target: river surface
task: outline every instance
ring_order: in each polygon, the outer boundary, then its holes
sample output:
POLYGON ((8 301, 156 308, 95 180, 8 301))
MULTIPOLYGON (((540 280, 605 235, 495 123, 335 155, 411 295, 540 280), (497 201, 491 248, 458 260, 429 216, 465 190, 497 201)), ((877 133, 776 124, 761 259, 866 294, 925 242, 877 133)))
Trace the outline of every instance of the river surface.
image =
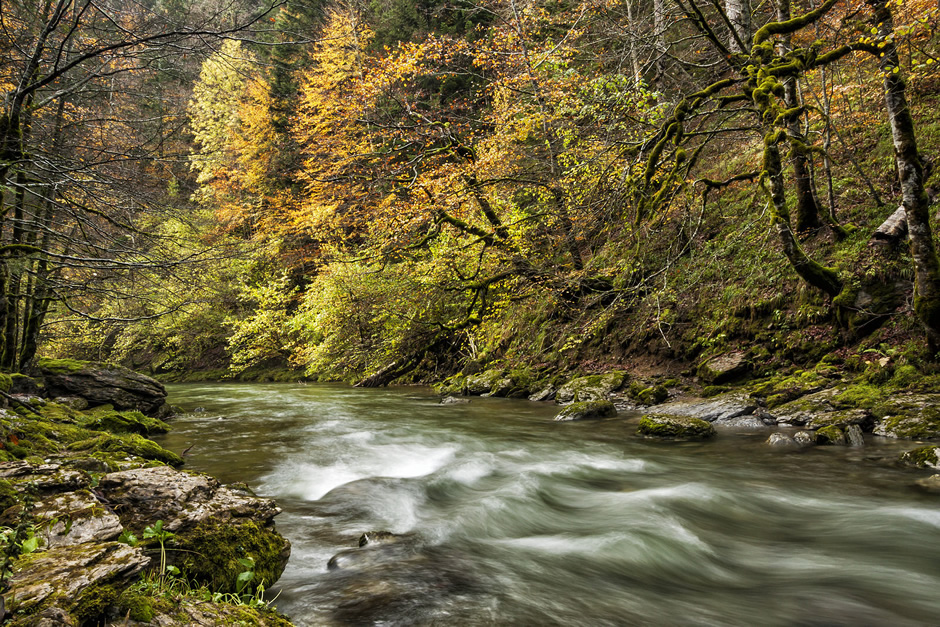
POLYGON ((920 493, 910 486, 920 474, 898 469, 885 462, 913 444, 874 438, 863 448, 825 447, 786 452, 764 445, 767 433, 721 431, 717 440, 705 443, 654 442, 636 437, 636 415, 595 422, 553 423, 556 406, 517 400, 475 398, 470 404, 440 406, 436 395, 422 388, 367 390, 325 385, 169 385, 170 401, 191 412, 174 419, 174 431, 159 441, 177 453, 193 444, 186 467, 213 474, 224 482, 246 481, 260 496, 275 497, 284 511, 277 519, 278 530, 293 543, 292 557, 277 587, 276 606, 298 625, 613 625, 870 626, 940 625, 940 497, 920 493), (340 559, 341 569, 327 570, 330 557, 355 547, 361 534, 375 529, 404 535, 397 542, 358 549, 340 559))

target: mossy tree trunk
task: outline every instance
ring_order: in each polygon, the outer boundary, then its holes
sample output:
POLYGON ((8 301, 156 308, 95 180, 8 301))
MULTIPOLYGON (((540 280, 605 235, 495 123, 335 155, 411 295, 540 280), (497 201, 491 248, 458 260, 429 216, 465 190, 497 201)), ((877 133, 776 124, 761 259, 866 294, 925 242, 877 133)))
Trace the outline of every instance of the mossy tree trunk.
POLYGON ((940 351, 940 261, 933 241, 929 209, 929 200, 925 190, 924 169, 917 145, 913 119, 906 97, 906 85, 900 67, 899 55, 894 40, 893 16, 885 0, 866 0, 872 10, 871 23, 878 31, 880 49, 879 68, 883 75, 886 109, 891 128, 899 180, 902 192, 902 204, 906 212, 910 249, 915 269, 914 310, 925 331, 931 352, 935 355, 940 351))

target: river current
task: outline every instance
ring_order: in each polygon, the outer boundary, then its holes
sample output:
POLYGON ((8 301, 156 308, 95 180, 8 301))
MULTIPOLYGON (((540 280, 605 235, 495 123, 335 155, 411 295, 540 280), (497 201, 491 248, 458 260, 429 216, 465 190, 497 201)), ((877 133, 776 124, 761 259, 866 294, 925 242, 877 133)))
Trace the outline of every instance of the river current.
POLYGON ((655 442, 635 436, 637 417, 628 413, 602 422, 554 423, 554 405, 516 400, 474 398, 470 404, 441 406, 432 392, 419 388, 364 390, 328 385, 170 385, 170 401, 190 412, 173 420, 174 431, 158 441, 177 453, 192 445, 186 468, 211 473, 224 482, 246 482, 261 496, 275 498, 284 511, 277 519, 278 530, 293 543, 292 557, 280 581, 268 594, 296 625, 544 625, 599 626, 608 625, 875 626, 940 625, 940 497, 919 492, 911 486, 918 474, 896 468, 888 462, 911 444, 870 437, 863 448, 819 447, 806 450, 778 450, 764 444, 768 432, 722 431, 714 441, 702 443, 655 442), (382 530, 401 535, 393 542, 351 551, 334 571, 326 568, 331 556, 355 548, 361 533, 382 530))

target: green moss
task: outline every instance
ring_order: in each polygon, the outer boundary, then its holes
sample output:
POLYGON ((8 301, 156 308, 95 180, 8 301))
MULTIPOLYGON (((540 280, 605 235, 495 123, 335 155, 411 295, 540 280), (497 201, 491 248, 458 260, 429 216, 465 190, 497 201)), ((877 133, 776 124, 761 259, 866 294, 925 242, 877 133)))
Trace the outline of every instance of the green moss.
POLYGON ((284 561, 282 554, 287 545, 286 540, 272 529, 266 529, 251 521, 240 522, 226 521, 204 521, 183 538, 177 538, 178 544, 170 550, 172 560, 187 577, 216 591, 225 592, 236 592, 236 577, 244 570, 236 560, 251 556, 255 562, 253 586, 263 582, 266 587, 277 581, 282 571, 284 561))
POLYGON ((715 428, 708 422, 698 418, 687 416, 678 416, 662 414, 647 414, 641 418, 638 428, 638 434, 652 437, 668 439, 698 440, 716 436, 715 428))
POLYGON ((181 457, 148 439, 136 434, 129 434, 117 435, 103 433, 88 439, 73 443, 70 448, 76 451, 100 451, 108 453, 123 453, 127 455, 140 457, 145 459, 158 461, 175 467, 182 466, 184 462, 181 457))
POLYGON ((13 484, 9 481, 4 479, 0 481, 0 512, 3 511, 19 502, 19 493, 14 489, 13 484))
POLYGON ((899 461, 906 465, 911 465, 920 468, 940 468, 940 458, 938 458, 938 451, 940 451, 940 447, 934 446, 925 446, 903 453, 900 457, 899 461))
POLYGON ((41 371, 46 371, 55 374, 72 374, 84 370, 89 366, 91 362, 69 359, 58 359, 40 358, 38 361, 38 366, 41 371))
POLYGON ((169 432, 171 428, 168 424, 161 420, 147 416, 138 411, 117 412, 112 410, 97 408, 88 414, 88 416, 83 422, 82 426, 90 429, 107 431, 115 434, 132 433, 143 435, 160 434, 169 432))
POLYGON ((895 367, 891 383, 894 387, 905 388, 920 382, 923 376, 915 366, 908 364, 895 367))
POLYGON ((831 425, 815 430, 817 444, 821 444, 844 445, 846 442, 844 431, 838 425, 831 425))
POLYGON ((645 405, 653 405, 661 403, 668 398, 668 390, 662 385, 657 385, 643 389, 636 395, 638 400, 645 405))
POLYGON ((95 619, 102 615, 106 609, 114 603, 119 598, 119 592, 112 586, 105 585, 101 586, 92 586, 82 591, 72 607, 70 613, 78 620, 80 624, 91 624, 93 619, 95 619))
POLYGON ((554 421, 568 421, 598 419, 608 418, 616 416, 617 411, 614 405, 611 401, 604 399, 590 401, 576 402, 567 406, 555 417, 554 421))
POLYGON ((730 390, 729 386, 707 386, 702 389, 701 396, 708 398, 722 394, 730 390))
POLYGON ((867 384, 851 385, 844 391, 834 398, 834 403, 837 407, 844 408, 851 408, 872 409, 881 401, 885 398, 887 393, 884 388, 867 384))
POLYGON ((13 380, 11 375, 4 373, 0 373, 0 391, 9 392, 12 386, 13 380))
POLYGON ((128 615, 131 620, 148 623, 152 621, 155 613, 153 599, 146 595, 136 588, 132 587, 125 590, 116 601, 115 606, 119 609, 122 616, 128 615))

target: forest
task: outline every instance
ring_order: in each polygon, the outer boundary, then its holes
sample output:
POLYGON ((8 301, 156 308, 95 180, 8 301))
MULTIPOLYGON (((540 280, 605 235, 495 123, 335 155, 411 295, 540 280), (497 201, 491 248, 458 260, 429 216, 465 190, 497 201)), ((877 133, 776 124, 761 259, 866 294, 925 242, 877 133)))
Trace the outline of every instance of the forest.
POLYGON ((0 88, 3 92, 0 235, 0 369, 26 371, 39 355, 118 362, 163 378, 283 377, 349 381, 365 386, 432 380, 495 363, 529 372, 601 370, 628 365, 653 371, 686 370, 729 350, 744 350, 768 372, 833 356, 865 368, 871 354, 891 355, 889 369, 908 365, 929 373, 940 345, 940 269, 933 230, 935 113, 938 6, 919 0, 878 1, 616 0, 521 2, 515 0, 331 1, 214 4, 211 0, 108 4, 43 0, 2 5, 0 88))

